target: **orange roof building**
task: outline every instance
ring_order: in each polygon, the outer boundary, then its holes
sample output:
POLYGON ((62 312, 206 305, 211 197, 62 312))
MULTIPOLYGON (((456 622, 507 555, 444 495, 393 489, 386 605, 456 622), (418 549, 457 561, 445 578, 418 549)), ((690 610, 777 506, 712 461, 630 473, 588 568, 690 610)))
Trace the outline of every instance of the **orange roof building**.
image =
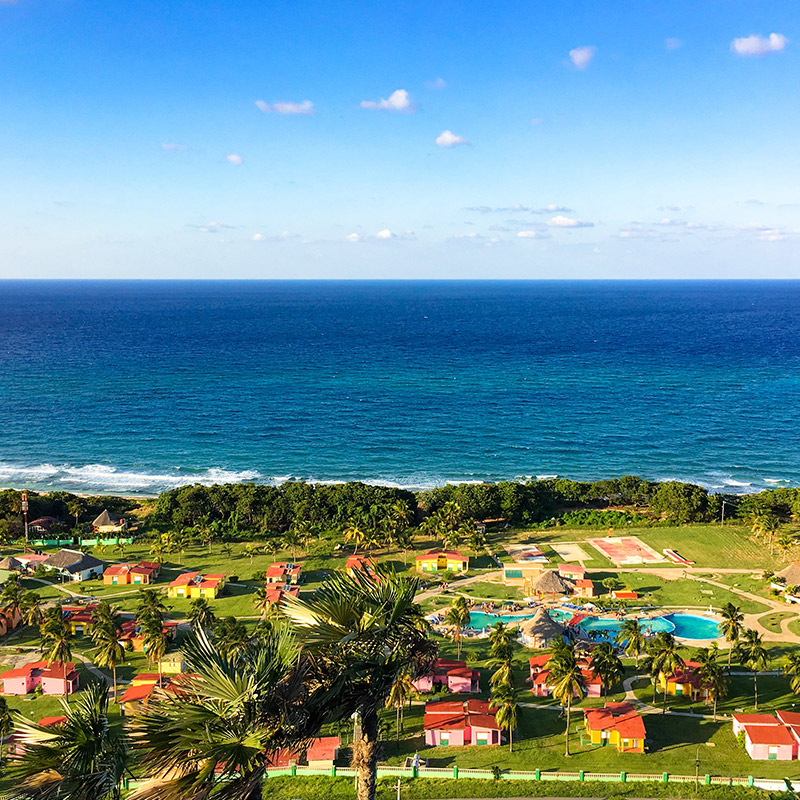
POLYGON ((591 745, 612 745, 617 747, 618 752, 623 753, 635 752, 644 754, 646 733, 643 717, 628 702, 613 703, 607 702, 603 708, 590 708, 584 709, 584 720, 586 730, 590 737, 591 745))

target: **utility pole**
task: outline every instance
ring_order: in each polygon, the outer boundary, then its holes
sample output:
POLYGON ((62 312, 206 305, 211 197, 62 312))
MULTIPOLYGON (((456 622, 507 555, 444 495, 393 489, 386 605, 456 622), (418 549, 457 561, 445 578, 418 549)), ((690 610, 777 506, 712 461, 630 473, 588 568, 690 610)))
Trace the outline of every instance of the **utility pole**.
POLYGON ((696 794, 699 790, 699 771, 701 763, 699 757, 699 744, 696 750, 696 756, 695 763, 696 773, 695 778, 696 794))
POLYGON ((724 525, 725 511, 725 504, 726 502, 723 498, 722 500, 721 521, 721 525, 724 525))
POLYGON ((21 497, 21 509, 23 514, 25 538, 25 546, 27 552, 28 548, 28 503, 27 490, 23 490, 21 497))

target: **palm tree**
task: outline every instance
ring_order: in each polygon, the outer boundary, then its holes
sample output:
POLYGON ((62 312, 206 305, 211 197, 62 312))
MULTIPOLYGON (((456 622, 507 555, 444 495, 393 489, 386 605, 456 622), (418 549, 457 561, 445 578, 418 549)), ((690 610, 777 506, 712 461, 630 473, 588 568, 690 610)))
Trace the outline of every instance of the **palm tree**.
POLYGON ((396 728, 398 743, 400 734, 403 729, 403 713, 406 703, 410 703, 411 699, 419 693, 413 683, 411 675, 407 672, 400 673, 392 686, 386 702, 386 708, 395 708, 396 712, 396 728))
POLYGON ((261 551, 261 547, 257 544, 253 543, 246 543, 243 547, 242 553, 247 557, 249 557, 251 565, 254 557, 256 555, 261 551))
POLYGON ((552 695, 566 710, 565 747, 565 756, 570 756, 569 741, 571 706, 575 696, 582 698, 585 692, 585 679, 579 664, 574 645, 564 643, 550 650, 553 654, 548 664, 551 671, 551 678, 554 682, 552 690, 552 695))
POLYGON ((754 685, 754 710, 758 711, 757 673, 767 668, 770 659, 761 637, 755 630, 746 629, 737 645, 737 659, 744 666, 752 670, 754 685))
POLYGON ((507 661, 511 660, 513 654, 512 637, 512 632, 501 620, 493 625, 489 632, 490 654, 493 658, 507 661))
POLYGON ((641 653, 645 650, 647 641, 644 632, 639 624, 637 619, 624 619, 615 637, 615 643, 621 646, 626 655, 635 657, 638 668, 641 653))
POLYGON ((783 561, 785 562, 788 558, 788 554, 791 549, 796 543, 796 538, 790 533, 785 531, 781 533, 776 542, 783 555, 783 561))
POLYGON ((85 501, 81 497, 76 497, 67 502, 66 507, 69 512, 75 519, 75 529, 78 529, 79 523, 79 516, 85 509, 85 501))
POLYGON ((457 658, 460 659, 462 642, 463 630, 470 622, 470 607, 469 603, 465 597, 460 595, 456 599, 453 604, 446 613, 444 621, 451 629, 451 635, 457 647, 457 658))
POLYGON ((138 620, 141 624, 142 645, 144 653, 151 664, 157 665, 160 678, 162 673, 162 661, 167 649, 167 637, 163 625, 163 620, 156 616, 152 615, 138 620))
POLYGON ((17 575, 13 575, 6 582, 2 584, 2 591, 0 591, 0 606, 13 617, 21 610, 26 592, 17 575))
POLYGON ((513 752, 513 731, 517 727, 519 711, 518 692, 510 681, 500 683, 493 687, 490 703, 490 708, 496 708, 495 720, 499 727, 508 731, 509 737, 509 753, 513 752))
POLYGON ((205 800, 211 796, 232 800, 260 800, 270 757, 283 748, 293 749, 316 734, 322 719, 319 706, 309 703, 308 661, 302 659, 293 635, 285 624, 267 638, 235 655, 224 655, 202 629, 190 636, 183 649, 189 672, 182 677, 180 698, 171 693, 156 692, 143 712, 136 715, 131 724, 130 739, 144 770, 155 778, 137 790, 136 796, 142 800, 205 800))
POLYGON ((119 640, 120 622, 120 616, 117 610, 104 601, 100 603, 95 612, 95 622, 91 636, 96 647, 94 651, 94 660, 97 665, 112 670, 114 699, 117 700, 117 665, 125 660, 125 648, 119 640))
POLYGON ((165 551, 165 546, 163 542, 157 539, 151 546, 149 551, 151 556, 159 563, 163 563, 164 559, 165 551))
POLYGON ((622 662, 616 652, 615 648, 608 642, 603 642, 593 649, 591 655, 591 669, 594 676, 600 678, 601 684, 601 692, 606 691, 624 676, 624 668, 622 662))
POLYGON ((7 704, 5 698, 0 697, 0 763, 4 758, 4 748, 7 737, 11 734, 14 729, 13 718, 12 713, 7 704))
POLYGON ((164 615, 168 609, 162 595, 155 589, 141 589, 138 594, 138 601, 136 613, 138 621, 142 622, 149 617, 155 617, 162 621, 164 615))
POLYGON ((783 672, 790 677, 790 687, 793 693, 800 694, 800 653, 789 653, 783 668, 783 672))
POLYGON ((282 547, 291 551, 292 561, 296 561, 296 549, 302 546, 302 539, 298 531, 294 528, 290 528, 282 535, 282 547))
POLYGON ((651 660, 651 673, 664 680, 662 713, 666 712, 668 678, 684 667, 685 663, 678 651, 678 646, 674 637, 669 633, 661 631, 651 641, 648 648, 651 660))
POLYGON ((21 598, 19 608, 24 624, 31 626, 38 626, 41 622, 43 618, 43 608, 41 599, 37 592, 29 590, 24 592, 21 598))
POLYGON ((216 646, 220 653, 227 658, 232 658, 241 654, 247 649, 250 639, 247 629, 244 624, 234 617, 230 616, 219 621, 215 629, 214 638, 216 646))
POLYGON ((62 615, 60 605, 48 609, 40 626, 41 648, 46 660, 50 662, 58 662, 62 664, 65 689, 66 690, 67 663, 72 655, 72 634, 62 615))
POLYGON ((71 706, 62 700, 63 713, 67 718, 63 724, 53 727, 43 727, 28 720, 20 713, 16 718, 17 738, 24 747, 23 754, 9 762, 6 777, 10 788, 3 795, 10 800, 120 800, 122 789, 122 782, 128 759, 128 751, 121 727, 110 724, 108 716, 108 696, 105 684, 93 683, 80 693, 71 706))
POLYGON ((488 538, 484 528, 473 527, 468 536, 468 541, 469 547, 474 551, 476 558, 480 553, 485 551, 488 544, 488 538))
POLYGON ((201 627, 207 630, 212 630, 216 621, 216 617, 209 601, 204 598, 195 598, 190 604, 190 608, 187 616, 193 629, 201 627))
POLYGON ((268 610, 273 604, 271 599, 264 587, 257 587, 253 595, 252 601, 255 608, 263 618, 265 616, 268 610))
POLYGON ((729 680, 722 667, 713 660, 709 660, 701 664, 699 671, 701 683, 706 689, 709 697, 713 702, 713 721, 716 721, 718 699, 726 696, 728 691, 728 686, 729 680))
POLYGON ((744 616, 740 608, 730 602, 721 608, 722 621, 719 625, 719 631, 730 645, 728 656, 728 670, 730 673, 731 662, 733 650, 742 634, 744 630, 744 616))
POLYGON ((383 707, 399 674, 408 673, 413 680, 430 672, 438 651, 437 646, 426 637, 428 626, 421 608, 413 601, 420 585, 418 578, 403 577, 384 567, 377 567, 374 575, 357 570, 351 577, 339 571, 318 589, 312 602, 292 596, 287 599, 284 612, 294 624, 309 659, 312 683, 318 686, 313 701, 322 703, 330 722, 357 714, 360 719, 360 734, 354 743, 352 763, 358 774, 358 800, 375 799, 378 746, 378 710, 383 707))

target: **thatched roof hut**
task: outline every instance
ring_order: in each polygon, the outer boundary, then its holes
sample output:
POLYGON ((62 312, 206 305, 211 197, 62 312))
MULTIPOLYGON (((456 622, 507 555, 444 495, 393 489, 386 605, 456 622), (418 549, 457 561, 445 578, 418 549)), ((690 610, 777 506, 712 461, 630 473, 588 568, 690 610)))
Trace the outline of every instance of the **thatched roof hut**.
POLYGON ((776 576, 785 580, 786 586, 800 585, 800 562, 793 562, 776 574, 776 576))
POLYGON ((533 617, 521 624, 519 628, 520 638, 525 645, 536 648, 543 648, 548 647, 551 640, 557 636, 561 636, 565 630, 564 626, 554 620, 545 608, 540 608, 533 617))
POLYGON ((22 563, 12 556, 8 556, 0 560, 0 570, 15 571, 19 571, 22 567, 22 563))
POLYGON ((572 582, 562 577, 557 570, 544 570, 538 577, 531 581, 530 590, 535 593, 556 595, 557 594, 571 594, 573 590, 573 586, 572 582))

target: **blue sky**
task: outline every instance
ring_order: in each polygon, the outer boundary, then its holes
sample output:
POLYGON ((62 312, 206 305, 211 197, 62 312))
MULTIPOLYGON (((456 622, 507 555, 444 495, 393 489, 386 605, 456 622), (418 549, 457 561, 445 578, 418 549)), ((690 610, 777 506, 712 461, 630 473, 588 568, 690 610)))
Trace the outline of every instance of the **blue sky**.
POLYGON ((800 21, 796 1, 490 3, 486 2, 179 2, 56 0, 0 0, 0 277, 367 277, 372 278, 799 277, 800 235, 800 101, 800 21))

